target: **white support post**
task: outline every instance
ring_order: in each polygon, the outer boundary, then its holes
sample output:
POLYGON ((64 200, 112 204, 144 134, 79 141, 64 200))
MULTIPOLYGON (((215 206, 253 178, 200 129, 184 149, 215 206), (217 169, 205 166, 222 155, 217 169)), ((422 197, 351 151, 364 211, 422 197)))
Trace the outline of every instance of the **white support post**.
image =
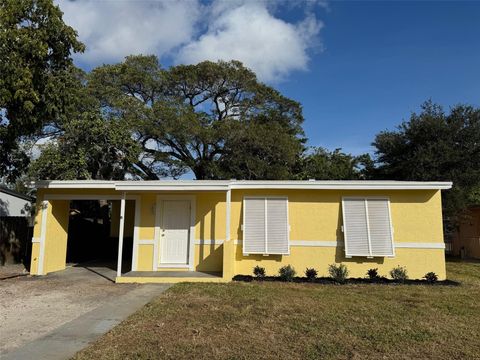
POLYGON ((225 227, 226 225, 225 241, 223 245, 223 278, 227 281, 231 281, 234 274, 235 248, 230 234, 231 232, 231 189, 228 189, 226 193, 226 216, 225 227))
POLYGON ((231 189, 228 189, 226 195, 226 235, 225 240, 226 242, 230 241, 231 225, 231 189))
POLYGON ((122 195, 121 202, 120 212, 119 233, 118 251, 117 270, 117 277, 120 277, 122 273, 122 265, 123 245, 124 229, 125 207, 125 201, 126 195, 125 191, 122 195))
POLYGON ((41 222, 40 247, 38 260, 37 275, 45 275, 45 250, 46 242, 47 214, 49 203, 46 199, 41 202, 41 212, 42 210, 41 222))

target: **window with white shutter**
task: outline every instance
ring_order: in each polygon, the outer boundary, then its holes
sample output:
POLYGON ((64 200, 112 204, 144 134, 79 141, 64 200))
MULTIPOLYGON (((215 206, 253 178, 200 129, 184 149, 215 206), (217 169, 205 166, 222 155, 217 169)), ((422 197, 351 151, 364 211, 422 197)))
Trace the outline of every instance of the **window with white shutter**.
POLYGON ((343 198, 342 202, 343 220, 343 228, 345 243, 345 250, 346 256, 385 257, 390 257, 395 255, 394 251, 389 199, 387 198, 373 198, 343 198))
POLYGON ((289 236, 288 213, 288 199, 284 197, 244 197, 243 220, 243 254, 289 254, 289 236))

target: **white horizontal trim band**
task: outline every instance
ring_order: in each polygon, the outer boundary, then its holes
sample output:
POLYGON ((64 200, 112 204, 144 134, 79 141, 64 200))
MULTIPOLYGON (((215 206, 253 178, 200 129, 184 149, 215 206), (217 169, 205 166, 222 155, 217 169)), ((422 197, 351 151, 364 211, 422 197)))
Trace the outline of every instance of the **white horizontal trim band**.
POLYGON ((153 245, 155 244, 155 240, 151 239, 146 239, 142 240, 138 240, 137 243, 139 245, 153 245))
POLYGON ((320 241, 300 240, 291 240, 290 243, 291 246, 299 246, 320 247, 332 247, 343 246, 343 242, 331 241, 320 241))
MULTIPOLYGON (((290 240, 290 246, 307 247, 336 247, 338 246, 343 247, 345 242, 341 241, 328 241, 306 240, 290 240)), ((404 242, 398 242, 394 244, 395 248, 404 248, 427 249, 444 249, 446 244, 442 243, 426 243, 404 242)), ((242 240, 234 240, 234 245, 239 245, 243 243, 242 240)))
MULTIPOLYGON (((195 241, 195 245, 222 245, 224 242, 224 240, 212 240, 208 239, 202 240, 198 239, 196 240, 195 241)), ((137 243, 139 245, 153 245, 155 244, 155 240, 153 239, 146 239, 142 240, 138 240, 137 243)))
POLYGON ((409 248, 428 249, 445 249, 445 244, 443 243, 420 243, 410 242, 407 242, 403 243, 395 243, 395 248, 409 248))
POLYGON ((210 239, 201 240, 197 239, 196 241, 195 239, 195 245, 220 245, 224 243, 224 240, 208 240, 210 239))
POLYGON ((32 238, 32 243, 40 243, 41 242, 40 239, 41 238, 33 237, 32 238))

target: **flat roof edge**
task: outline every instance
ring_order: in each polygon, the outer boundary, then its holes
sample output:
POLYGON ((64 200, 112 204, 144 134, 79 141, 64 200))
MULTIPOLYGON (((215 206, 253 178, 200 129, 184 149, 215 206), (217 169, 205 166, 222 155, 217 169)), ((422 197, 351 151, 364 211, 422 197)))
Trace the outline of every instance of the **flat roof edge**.
POLYGON ((42 180, 40 181, 35 181, 31 182, 32 186, 38 189, 40 188, 51 189, 81 189, 85 188, 96 189, 115 189, 115 181, 86 180, 42 180))
POLYGON ((75 180, 62 181, 60 180, 54 180, 52 181, 42 181, 32 182, 32 185, 37 188, 54 189, 112 189, 120 191, 191 191, 199 190, 210 191, 223 191, 239 189, 287 189, 338 190, 444 190, 452 188, 452 182, 426 182, 404 181, 363 180, 347 181, 337 180, 329 181, 275 181, 271 180, 267 181, 232 180, 228 181, 222 180, 175 180, 129 181, 75 180))

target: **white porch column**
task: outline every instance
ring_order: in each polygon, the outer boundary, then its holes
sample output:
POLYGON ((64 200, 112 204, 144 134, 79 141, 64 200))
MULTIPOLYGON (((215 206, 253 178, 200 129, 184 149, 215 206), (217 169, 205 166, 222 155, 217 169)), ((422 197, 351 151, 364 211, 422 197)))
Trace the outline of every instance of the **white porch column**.
POLYGON ((230 241, 231 225, 231 189, 228 189, 226 195, 226 235, 225 240, 226 242, 230 241))
POLYGON ((229 188, 226 193, 226 216, 225 227, 226 225, 225 241, 223 245, 223 279, 226 281, 231 281, 234 274, 235 250, 234 242, 231 239, 231 189, 229 188))
POLYGON ((45 263, 45 250, 46 242, 47 214, 49 203, 46 199, 41 202, 41 208, 42 214, 41 218, 40 239, 40 245, 38 261, 37 270, 37 275, 45 275, 45 269, 44 271, 45 263))
POLYGON ((117 269, 117 277, 120 277, 122 272, 122 264, 123 246, 124 228, 125 208, 125 204, 126 194, 125 191, 122 195, 120 211, 119 232, 118 252, 117 269))

